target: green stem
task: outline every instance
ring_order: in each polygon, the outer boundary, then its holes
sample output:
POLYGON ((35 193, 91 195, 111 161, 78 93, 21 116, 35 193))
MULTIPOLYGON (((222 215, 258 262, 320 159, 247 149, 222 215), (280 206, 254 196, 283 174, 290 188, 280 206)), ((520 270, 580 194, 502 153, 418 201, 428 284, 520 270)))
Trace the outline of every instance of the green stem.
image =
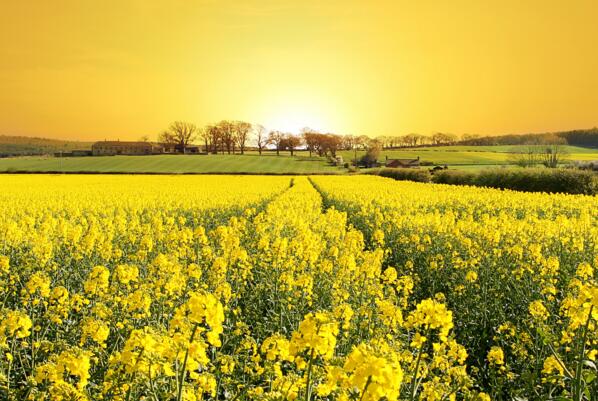
POLYGON ((236 401, 241 395, 245 393, 246 389, 243 389, 241 390, 233 397, 231 401, 236 401))
MULTIPOLYGON (((134 370, 131 376, 130 385, 127 391, 126 401, 129 401, 133 387, 134 379, 136 374, 136 370, 134 370)), ((134 368, 136 368, 139 362, 140 361, 145 350, 145 348, 142 348, 135 363, 134 368)))
POLYGON ((561 367, 562 367, 565 374, 569 379, 573 380, 574 377, 565 365, 557 354, 553 347, 549 342, 548 345, 548 346, 551 351, 551 352, 561 367))
POLYGON ((314 356, 314 350, 312 347, 310 355, 310 360, 308 366, 307 375, 306 394, 305 401, 310 401, 311 397, 311 378, 312 368, 314 356))
POLYGON ((10 394, 10 389, 11 377, 10 377, 12 366, 14 359, 14 339, 12 339, 11 342, 10 352, 12 357, 12 360, 8 362, 7 377, 7 384, 6 391, 9 396, 10 394))
POLYGON ((151 361, 148 365, 148 374, 150 386, 150 388, 152 392, 153 397, 155 401, 159 401, 155 391, 155 386, 152 377, 151 365, 152 366, 151 361))
POLYGON ((189 348, 193 340, 198 327, 198 324, 196 323, 193 328, 190 338, 189 343, 189 347, 187 347, 183 361, 182 368, 180 375, 179 382, 177 398, 177 401, 181 401, 182 400, 182 396, 183 382, 185 377, 187 360, 188 360, 189 350, 189 348))
POLYGON ((575 385, 574 389, 575 397, 574 399, 577 401, 581 401, 583 396, 582 393, 582 372, 583 362, 585 351, 585 344, 590 321, 592 317, 593 305, 591 305, 590 308, 588 318, 584 326, 584 330, 580 347, 580 351, 578 360, 576 368, 575 385))
POLYGON ((372 376, 368 376, 367 382, 366 383, 362 392, 362 394, 360 398, 360 401, 362 401, 371 382, 372 378, 372 376))
MULTIPOLYGON (((418 386, 416 386, 418 369, 420 364, 423 353, 424 344, 422 343, 418 353, 416 364, 411 383, 411 392, 410 401, 411 401, 415 400, 415 398, 418 386)), ((426 336, 424 337, 427 337, 428 331, 426 328, 425 332, 426 336)))

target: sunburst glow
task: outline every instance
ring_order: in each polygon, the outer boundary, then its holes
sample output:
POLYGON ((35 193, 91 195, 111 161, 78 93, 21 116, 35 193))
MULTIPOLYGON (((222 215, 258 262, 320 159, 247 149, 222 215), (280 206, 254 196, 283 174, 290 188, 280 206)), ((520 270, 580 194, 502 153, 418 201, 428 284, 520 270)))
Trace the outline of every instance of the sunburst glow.
POLYGON ((272 110, 272 117, 266 121, 266 125, 268 128, 290 133, 294 134, 298 134, 303 128, 307 127, 321 131, 326 131, 327 125, 323 119, 316 110, 310 110, 309 108, 298 106, 290 106, 272 110))

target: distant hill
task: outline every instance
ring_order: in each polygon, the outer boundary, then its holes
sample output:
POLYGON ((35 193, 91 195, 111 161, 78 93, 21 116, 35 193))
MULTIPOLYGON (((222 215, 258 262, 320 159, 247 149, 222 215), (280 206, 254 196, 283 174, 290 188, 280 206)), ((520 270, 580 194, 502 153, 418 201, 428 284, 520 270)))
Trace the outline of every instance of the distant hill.
POLYGON ((0 156, 11 156, 34 155, 52 154, 56 152, 65 151, 71 151, 75 149, 91 149, 92 142, 73 141, 35 137, 0 135, 0 156))

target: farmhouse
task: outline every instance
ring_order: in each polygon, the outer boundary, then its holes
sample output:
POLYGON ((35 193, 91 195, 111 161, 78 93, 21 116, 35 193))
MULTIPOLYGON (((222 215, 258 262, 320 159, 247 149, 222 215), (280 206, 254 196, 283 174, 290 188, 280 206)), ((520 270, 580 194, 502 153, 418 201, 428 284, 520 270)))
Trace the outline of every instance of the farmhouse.
POLYGON ((419 168, 420 166, 420 160, 419 156, 415 159, 388 159, 388 157, 386 157, 385 167, 398 168, 419 168))
POLYGON ((114 141, 113 141, 102 141, 92 144, 92 153, 94 156, 103 155, 150 155, 152 154, 163 153, 163 149, 162 145, 145 142, 114 141))

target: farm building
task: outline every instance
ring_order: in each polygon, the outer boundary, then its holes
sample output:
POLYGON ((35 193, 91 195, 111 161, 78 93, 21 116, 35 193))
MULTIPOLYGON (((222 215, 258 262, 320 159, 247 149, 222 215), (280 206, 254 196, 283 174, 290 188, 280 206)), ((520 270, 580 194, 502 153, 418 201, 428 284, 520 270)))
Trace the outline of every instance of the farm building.
POLYGON ((398 168, 419 168, 420 166, 420 160, 419 156, 415 159, 390 159, 386 158, 385 167, 398 168))
POLYGON ((163 145, 146 142, 113 141, 101 141, 93 144, 92 147, 92 153, 94 156, 103 155, 147 155, 163 153, 163 145))
POLYGON ((163 148, 162 153, 171 154, 179 154, 183 153, 188 154, 198 154, 202 152, 199 146, 191 145, 184 147, 179 144, 171 144, 163 143, 159 145, 163 148))
POLYGON ((93 151, 89 150, 73 150, 71 151, 64 151, 56 152, 54 153, 54 157, 74 157, 91 156, 93 151))
POLYGON ((90 156, 92 155, 92 151, 90 150, 73 150, 72 152, 72 156, 78 157, 83 156, 90 156))

